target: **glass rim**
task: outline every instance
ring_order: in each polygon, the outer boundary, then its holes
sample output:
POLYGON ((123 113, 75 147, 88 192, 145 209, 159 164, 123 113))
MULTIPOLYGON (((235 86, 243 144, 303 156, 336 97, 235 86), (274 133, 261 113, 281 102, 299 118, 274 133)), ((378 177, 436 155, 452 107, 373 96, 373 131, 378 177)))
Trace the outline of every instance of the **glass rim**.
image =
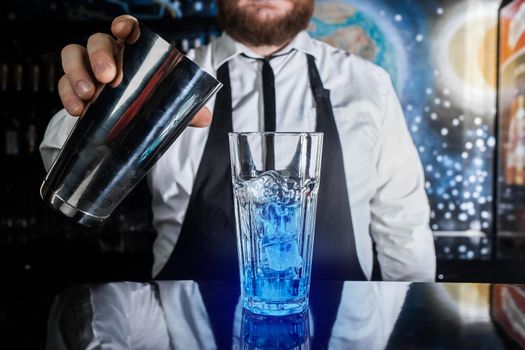
POLYGON ((322 136, 325 134, 322 132, 287 132, 267 131, 263 131, 259 132, 256 131, 252 132, 229 132, 228 135, 231 136, 263 136, 267 135, 284 136, 322 136))

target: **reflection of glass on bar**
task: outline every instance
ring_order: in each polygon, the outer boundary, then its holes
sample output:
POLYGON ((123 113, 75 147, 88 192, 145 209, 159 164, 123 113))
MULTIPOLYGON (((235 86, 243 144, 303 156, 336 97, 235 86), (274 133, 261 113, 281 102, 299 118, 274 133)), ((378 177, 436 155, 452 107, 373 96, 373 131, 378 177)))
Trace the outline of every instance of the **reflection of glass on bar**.
POLYGON ((259 315, 254 315, 247 312, 243 312, 241 326, 241 333, 242 349, 252 350, 259 349, 288 349, 293 350, 306 349, 310 349, 309 334, 309 313, 306 311, 302 313, 279 317, 259 315))
POLYGON ((321 160, 322 140, 322 133, 230 133, 230 141, 235 207, 242 294, 244 307, 255 313, 271 315, 286 315, 303 311, 308 303, 317 196, 321 160))

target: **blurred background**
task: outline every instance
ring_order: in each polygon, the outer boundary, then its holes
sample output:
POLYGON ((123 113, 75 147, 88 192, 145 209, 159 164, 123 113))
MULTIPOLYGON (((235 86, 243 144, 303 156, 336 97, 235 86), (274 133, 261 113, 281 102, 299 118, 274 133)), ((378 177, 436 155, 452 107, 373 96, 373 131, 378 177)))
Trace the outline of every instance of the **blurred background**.
MULTIPOLYGON (((438 257, 438 281, 525 282, 525 216, 525 1, 463 0, 390 1, 386 0, 317 0, 315 14, 308 30, 312 36, 377 63, 389 72, 401 101, 409 128, 424 165, 427 191, 432 207, 431 221, 438 257)), ((151 226, 150 198, 146 184, 141 183, 122 204, 105 225, 94 229, 75 225, 47 208, 39 196, 39 188, 45 174, 38 148, 48 121, 60 107, 56 86, 62 70, 59 59, 61 48, 69 43, 85 44, 90 33, 109 31, 111 18, 124 13, 133 15, 184 51, 207 43, 221 34, 216 22, 216 2, 212 0, 90 0, 49 1, 37 0, 15 1, 2 1, 0 16, 0 153, 2 165, 0 188, 0 272, 9 279, 55 281, 58 289, 75 282, 117 280, 143 280, 151 277, 152 248, 155 232, 151 226)))

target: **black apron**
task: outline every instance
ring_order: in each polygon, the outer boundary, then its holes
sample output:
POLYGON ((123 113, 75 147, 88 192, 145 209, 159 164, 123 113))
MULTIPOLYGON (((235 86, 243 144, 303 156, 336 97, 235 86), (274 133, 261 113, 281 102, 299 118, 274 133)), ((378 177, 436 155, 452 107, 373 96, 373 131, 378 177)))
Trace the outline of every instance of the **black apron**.
MULTIPOLYGON (((232 131, 232 114, 231 91, 228 63, 226 62, 217 70, 217 78, 224 85, 217 95, 212 123, 192 191, 188 207, 179 238, 170 257, 156 278, 173 280, 174 279, 239 281, 239 273, 229 152, 228 133, 232 131)), ((325 89, 321 81, 313 56, 307 55, 309 79, 317 110, 316 123, 316 131, 324 133, 323 150, 320 185, 318 199, 312 270, 312 279, 343 280, 366 280, 357 257, 341 147, 330 99, 330 91, 325 89)))

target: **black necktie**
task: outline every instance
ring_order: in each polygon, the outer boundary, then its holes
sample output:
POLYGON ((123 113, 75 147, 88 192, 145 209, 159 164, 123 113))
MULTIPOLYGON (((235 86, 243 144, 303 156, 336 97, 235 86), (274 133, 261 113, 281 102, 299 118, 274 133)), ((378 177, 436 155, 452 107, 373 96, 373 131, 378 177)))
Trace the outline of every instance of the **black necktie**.
POLYGON ((264 113, 264 130, 268 132, 272 132, 276 130, 276 108, 275 97, 274 74, 272 68, 269 62, 271 57, 263 59, 262 73, 263 89, 264 113))
MULTIPOLYGON (((275 91, 274 74, 269 62, 272 57, 268 57, 263 60, 262 72, 264 113, 264 131, 268 132, 272 132, 276 131, 276 114, 275 91)), ((266 150, 265 165, 265 169, 274 169, 275 164, 274 145, 273 139, 270 135, 266 140, 267 141, 265 146, 266 150)))

